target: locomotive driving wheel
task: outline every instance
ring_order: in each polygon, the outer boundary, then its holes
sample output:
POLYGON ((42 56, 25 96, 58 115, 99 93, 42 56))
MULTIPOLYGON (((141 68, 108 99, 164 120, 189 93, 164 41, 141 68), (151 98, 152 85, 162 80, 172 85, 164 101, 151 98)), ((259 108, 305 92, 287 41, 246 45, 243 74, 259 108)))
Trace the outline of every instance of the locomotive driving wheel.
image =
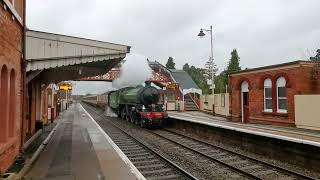
POLYGON ((134 119, 132 119, 134 124, 137 125, 139 125, 139 120, 136 114, 134 113, 132 113, 132 118, 134 119))
POLYGON ((133 123, 135 122, 135 119, 132 111, 131 113, 130 111, 129 120, 132 124, 133 123))
POLYGON ((145 126, 144 120, 140 120, 140 122, 139 123, 141 128, 144 128, 145 126))
POLYGON ((124 107, 121 111, 121 119, 125 120, 125 109, 124 107))

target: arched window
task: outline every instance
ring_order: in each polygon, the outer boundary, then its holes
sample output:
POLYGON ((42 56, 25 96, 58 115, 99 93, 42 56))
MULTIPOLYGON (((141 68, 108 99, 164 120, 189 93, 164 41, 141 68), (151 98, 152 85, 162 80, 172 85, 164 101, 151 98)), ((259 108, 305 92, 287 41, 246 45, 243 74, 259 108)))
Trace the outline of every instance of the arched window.
POLYGON ((264 80, 264 111, 267 112, 272 112, 272 83, 271 78, 270 80, 269 78, 264 80))
POLYGON ((10 94, 9 99, 10 97, 9 106, 9 137, 13 137, 14 136, 15 128, 15 119, 16 103, 16 96, 15 79, 15 71, 12 69, 10 73, 10 94))
POLYGON ((7 128, 8 112, 7 114, 8 107, 7 103, 8 99, 8 71, 6 66, 5 65, 1 68, 1 72, 0 76, 1 80, 0 87, 0 144, 1 142, 5 142, 7 141, 7 137, 8 127, 7 128))
POLYGON ((249 99, 248 95, 249 89, 249 85, 247 81, 243 81, 241 85, 242 99, 242 105, 246 105, 245 106, 249 105, 249 99))
POLYGON ((276 85, 277 83, 277 112, 281 112, 286 113, 287 111, 287 100, 286 83, 286 79, 283 77, 279 77, 277 80, 276 85))

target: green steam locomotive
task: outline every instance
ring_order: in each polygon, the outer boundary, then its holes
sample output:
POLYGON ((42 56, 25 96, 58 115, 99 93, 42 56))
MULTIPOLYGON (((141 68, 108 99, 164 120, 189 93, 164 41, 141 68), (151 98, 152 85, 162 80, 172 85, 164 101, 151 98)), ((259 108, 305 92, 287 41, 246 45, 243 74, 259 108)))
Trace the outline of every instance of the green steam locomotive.
POLYGON ((146 86, 128 87, 120 89, 116 91, 113 91, 108 94, 108 106, 116 112, 119 118, 123 119, 141 126, 142 127, 162 126, 167 123, 168 115, 163 109, 161 104, 159 104, 160 94, 159 90, 149 84, 151 83, 146 83, 146 86))

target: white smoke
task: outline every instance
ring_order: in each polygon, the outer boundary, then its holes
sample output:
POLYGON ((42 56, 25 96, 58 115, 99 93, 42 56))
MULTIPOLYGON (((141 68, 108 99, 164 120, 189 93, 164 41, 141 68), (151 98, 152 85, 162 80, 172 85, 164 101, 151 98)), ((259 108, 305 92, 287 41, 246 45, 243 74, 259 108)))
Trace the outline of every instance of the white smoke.
POLYGON ((104 113, 104 114, 109 117, 117 117, 117 114, 108 106, 107 105, 104 113))
POLYGON ((119 78, 113 81, 113 87, 117 89, 118 89, 131 86, 136 86, 141 84, 151 77, 152 75, 152 71, 148 64, 147 59, 145 56, 138 54, 131 54, 130 56, 129 54, 125 60, 125 63, 122 65, 119 78))

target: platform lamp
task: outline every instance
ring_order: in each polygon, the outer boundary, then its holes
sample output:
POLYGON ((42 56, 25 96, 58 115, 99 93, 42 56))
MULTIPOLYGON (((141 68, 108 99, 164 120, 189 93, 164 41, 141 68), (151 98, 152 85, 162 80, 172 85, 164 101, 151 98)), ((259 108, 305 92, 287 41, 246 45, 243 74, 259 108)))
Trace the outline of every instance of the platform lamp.
POLYGON ((212 91, 212 95, 214 95, 214 91, 215 87, 214 80, 215 74, 214 69, 213 52, 213 39, 212 32, 213 34, 212 26, 211 24, 210 29, 205 29, 201 28, 199 34, 197 35, 201 38, 205 36, 206 34, 205 35, 204 31, 209 32, 210 32, 211 48, 210 47, 211 52, 209 60, 206 62, 206 66, 209 72, 208 73, 209 77, 208 78, 208 84, 211 85, 212 91), (210 73, 211 75, 211 80, 210 77, 210 73))

